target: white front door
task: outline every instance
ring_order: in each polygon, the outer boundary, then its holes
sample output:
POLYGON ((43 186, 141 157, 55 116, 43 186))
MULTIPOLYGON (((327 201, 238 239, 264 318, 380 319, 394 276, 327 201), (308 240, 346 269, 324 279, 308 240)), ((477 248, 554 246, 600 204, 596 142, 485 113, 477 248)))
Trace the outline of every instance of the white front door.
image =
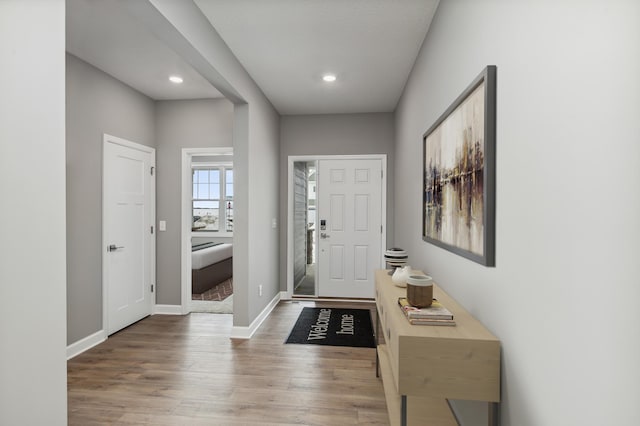
POLYGON ((319 160, 318 165, 318 215, 316 225, 319 242, 318 281, 318 297, 374 298, 374 270, 382 266, 382 182, 382 161, 378 159, 341 159, 339 160, 319 160))
POLYGON ((106 334, 111 334, 151 314, 152 302, 152 286, 155 273, 155 237, 153 227, 155 220, 155 177, 152 170, 155 165, 155 151, 151 148, 105 134, 104 141, 103 201, 103 243, 104 247, 103 278, 104 315, 106 334))

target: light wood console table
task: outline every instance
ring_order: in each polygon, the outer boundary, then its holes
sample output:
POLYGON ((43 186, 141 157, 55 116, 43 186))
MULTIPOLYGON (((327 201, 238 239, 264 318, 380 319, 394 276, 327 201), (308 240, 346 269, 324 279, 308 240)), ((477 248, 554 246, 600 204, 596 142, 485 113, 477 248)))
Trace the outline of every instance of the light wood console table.
POLYGON ((489 405, 488 425, 498 425, 500 393, 500 366, 501 362, 500 341, 439 287, 434 284, 434 296, 453 313, 456 326, 438 326, 410 325, 397 303, 399 297, 406 297, 406 289, 395 286, 386 270, 375 270, 377 317, 376 326, 378 373, 382 378, 391 425, 457 425, 457 421, 448 403, 448 399, 487 401, 489 405))

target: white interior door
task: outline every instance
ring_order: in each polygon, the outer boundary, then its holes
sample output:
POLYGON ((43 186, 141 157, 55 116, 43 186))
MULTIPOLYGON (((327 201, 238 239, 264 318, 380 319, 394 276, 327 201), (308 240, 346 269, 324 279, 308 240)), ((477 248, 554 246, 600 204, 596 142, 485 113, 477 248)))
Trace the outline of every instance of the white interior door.
POLYGON ((381 266, 382 230, 382 161, 378 159, 341 159, 339 160, 320 160, 318 164, 318 218, 316 226, 319 239, 318 280, 318 296, 326 297, 374 298, 374 286, 373 271, 381 266))
POLYGON ((155 272, 155 237, 153 227, 155 220, 155 178, 152 173, 155 162, 155 151, 151 148, 113 137, 105 135, 104 145, 103 196, 104 225, 103 236, 104 251, 103 274, 103 284, 105 304, 105 326, 107 334, 111 334, 151 314, 152 302, 152 288, 155 272))

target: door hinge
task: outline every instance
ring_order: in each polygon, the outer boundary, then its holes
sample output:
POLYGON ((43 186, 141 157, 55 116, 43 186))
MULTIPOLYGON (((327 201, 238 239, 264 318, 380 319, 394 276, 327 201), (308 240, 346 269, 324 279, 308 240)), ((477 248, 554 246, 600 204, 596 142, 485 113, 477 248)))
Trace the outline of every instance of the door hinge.
POLYGON ((380 229, 381 231, 381 235, 383 232, 383 225, 381 225, 380 229))
POLYGON ((155 285, 151 284, 151 292, 154 292, 154 286, 155 285))
POLYGON ((150 229, 151 234, 155 233, 154 232, 154 226, 151 226, 150 229))
POLYGON ((156 167, 151 166, 150 171, 151 176, 155 175, 154 174, 154 168, 156 167))

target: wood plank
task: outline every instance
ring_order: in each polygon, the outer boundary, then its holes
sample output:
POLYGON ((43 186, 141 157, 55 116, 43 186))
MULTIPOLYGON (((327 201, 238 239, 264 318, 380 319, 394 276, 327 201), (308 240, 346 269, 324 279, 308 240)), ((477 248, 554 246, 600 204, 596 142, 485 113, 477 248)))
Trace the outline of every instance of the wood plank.
POLYGON ((106 424, 283 425, 305 424, 314 425, 343 424, 388 425, 386 406, 381 380, 375 377, 375 349, 289 344, 284 343, 302 308, 308 306, 370 309, 375 319, 374 303, 304 302, 280 302, 251 340, 233 340, 229 338, 232 326, 232 315, 196 313, 184 316, 157 315, 147 318, 117 333, 105 342, 68 361, 68 425, 106 424))

